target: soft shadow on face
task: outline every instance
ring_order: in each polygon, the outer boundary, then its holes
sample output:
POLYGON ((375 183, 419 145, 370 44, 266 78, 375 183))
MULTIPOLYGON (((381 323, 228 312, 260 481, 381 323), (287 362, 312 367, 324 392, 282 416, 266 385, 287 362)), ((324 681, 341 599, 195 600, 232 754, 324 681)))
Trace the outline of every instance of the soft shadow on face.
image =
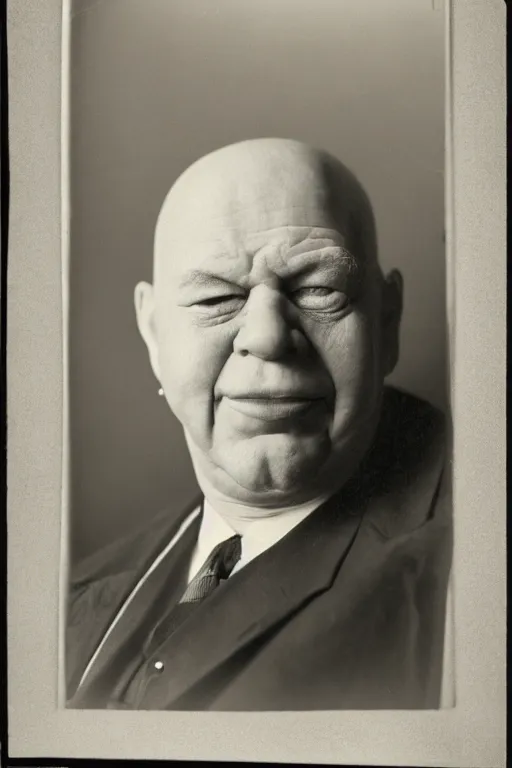
POLYGON ((154 371, 161 382, 171 408, 183 425, 200 485, 213 492, 248 504, 297 503, 341 481, 367 446, 375 429, 386 363, 383 356, 381 277, 374 260, 357 248, 352 228, 360 202, 358 185, 347 176, 333 197, 319 158, 296 143, 260 142, 230 148, 187 174, 167 199, 159 220, 156 241, 155 285, 138 286, 139 326, 148 346, 154 371))

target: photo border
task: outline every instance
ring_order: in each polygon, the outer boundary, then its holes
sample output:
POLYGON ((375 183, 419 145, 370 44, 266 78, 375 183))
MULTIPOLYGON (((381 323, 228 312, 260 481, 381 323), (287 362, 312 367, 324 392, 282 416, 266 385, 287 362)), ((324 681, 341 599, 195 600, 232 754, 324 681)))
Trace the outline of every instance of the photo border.
POLYGON ((67 446, 67 256, 69 249, 69 196, 67 192, 69 28, 60 24, 69 9, 69 0, 13 1, 8 3, 10 210, 7 313, 8 417, 8 554, 9 754, 11 758, 101 758, 253 761, 293 763, 413 765, 495 768, 505 764, 506 548, 505 398, 506 289, 505 4, 502 0, 446 0, 448 61, 446 206, 448 314, 454 448, 454 576, 456 707, 451 710, 412 712, 219 713, 83 711, 61 709, 63 682, 57 675, 63 632, 57 617, 62 613, 67 544, 68 471, 67 446))

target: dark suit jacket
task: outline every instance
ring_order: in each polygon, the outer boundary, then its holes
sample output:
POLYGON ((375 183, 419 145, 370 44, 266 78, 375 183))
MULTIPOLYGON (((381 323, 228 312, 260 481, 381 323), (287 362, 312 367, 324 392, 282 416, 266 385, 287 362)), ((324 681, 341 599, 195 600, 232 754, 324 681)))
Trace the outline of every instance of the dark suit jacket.
MULTIPOLYGON (((159 651, 165 669, 150 679, 140 707, 147 709, 229 710, 400 709, 435 708, 439 707, 446 597, 452 550, 451 514, 444 417, 430 405, 398 390, 386 389, 381 423, 373 446, 354 477, 339 494, 309 516, 280 541, 242 569, 215 591, 159 651)), ((113 544, 81 564, 71 583, 67 639, 68 707, 107 707, 109 692, 109 667, 121 648, 129 649, 140 612, 147 609, 143 597, 130 604, 100 653, 82 687, 76 692, 81 675, 133 586, 177 530, 185 515, 166 514, 152 519, 146 529, 113 544)), ((198 519, 164 569, 171 573, 179 558, 187 564, 198 531, 198 519)))

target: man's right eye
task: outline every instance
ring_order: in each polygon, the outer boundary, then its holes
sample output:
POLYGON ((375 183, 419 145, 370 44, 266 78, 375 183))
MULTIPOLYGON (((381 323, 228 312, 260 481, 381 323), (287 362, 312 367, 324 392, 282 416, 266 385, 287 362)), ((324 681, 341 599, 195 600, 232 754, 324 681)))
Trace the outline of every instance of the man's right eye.
POLYGON ((214 311, 218 312, 227 313, 234 311, 241 306, 244 301, 244 297, 236 294, 225 294, 211 297, 195 302, 195 306, 201 309, 214 311))
POLYGON ((214 306, 233 299, 238 298, 234 295, 225 295, 223 296, 217 296, 202 300, 197 303, 201 306, 214 306))

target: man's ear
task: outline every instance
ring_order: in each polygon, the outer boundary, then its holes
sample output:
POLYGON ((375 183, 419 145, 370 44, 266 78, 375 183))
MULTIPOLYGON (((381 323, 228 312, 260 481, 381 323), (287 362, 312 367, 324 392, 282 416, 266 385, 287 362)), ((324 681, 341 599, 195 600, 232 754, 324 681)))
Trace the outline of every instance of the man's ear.
POLYGON ((399 355, 399 336, 403 305, 403 279, 401 273, 397 270, 393 270, 383 279, 381 326, 382 354, 384 377, 390 375, 398 363, 399 355))
POLYGON ((154 290, 152 285, 146 282, 141 282, 136 285, 134 296, 136 315, 138 328, 147 348, 152 369, 156 378, 160 383, 160 370, 159 365, 157 337, 155 323, 154 290))

